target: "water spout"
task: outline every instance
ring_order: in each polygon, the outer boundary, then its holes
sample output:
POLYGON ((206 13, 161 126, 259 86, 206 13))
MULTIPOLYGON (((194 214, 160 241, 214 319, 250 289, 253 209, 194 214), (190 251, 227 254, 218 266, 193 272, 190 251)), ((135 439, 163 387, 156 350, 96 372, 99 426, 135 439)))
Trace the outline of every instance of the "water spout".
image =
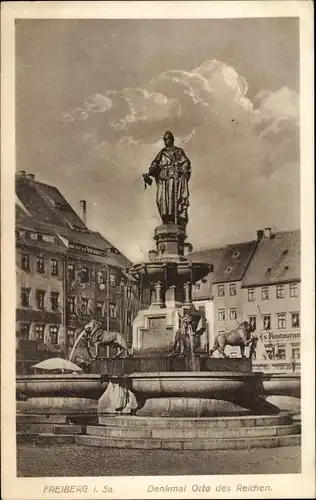
POLYGON ((76 340, 69 356, 69 361, 71 361, 74 354, 76 348, 78 344, 84 335, 85 333, 85 329, 83 329, 81 333, 79 335, 76 340))
POLYGON ((189 326, 189 333, 190 351, 191 370, 192 372, 196 371, 195 368, 196 368, 195 363, 195 358, 194 339, 194 334, 193 330, 191 326, 189 326))

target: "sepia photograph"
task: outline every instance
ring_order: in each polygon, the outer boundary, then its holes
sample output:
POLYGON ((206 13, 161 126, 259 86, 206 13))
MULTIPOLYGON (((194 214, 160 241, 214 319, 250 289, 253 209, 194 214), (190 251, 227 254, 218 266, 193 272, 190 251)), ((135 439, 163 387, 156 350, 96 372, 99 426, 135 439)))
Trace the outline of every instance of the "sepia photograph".
MULTIPOLYGON (((299 497, 306 487, 307 499, 314 496, 314 448, 303 466, 302 436, 314 437, 308 412, 303 403, 303 382, 313 378, 315 329, 313 324, 314 306, 303 302, 305 297, 313 298, 313 232, 310 189, 313 182, 312 133, 302 126, 302 94, 306 88, 304 104, 313 96, 301 77, 302 66, 312 73, 312 44, 302 52, 302 29, 311 36, 312 9, 306 0, 288 15, 292 2, 253 2, 254 15, 234 14, 239 2, 204 2, 211 9, 218 5, 220 14, 202 16, 190 1, 192 14, 179 2, 159 2, 157 15, 148 13, 155 2, 100 2, 95 14, 82 10, 76 2, 48 2, 49 7, 30 2, 8 5, 12 38, 9 52, 7 36, 1 48, 15 58, 6 66, 12 77, 13 99, 2 107, 13 127, 2 149, 11 148, 11 163, 3 155, 3 230, 13 231, 11 247, 4 242, 2 269, 2 305, 3 373, 10 364, 5 392, 11 401, 4 416, 9 422, 10 450, 1 450, 13 459, 12 473, 20 487, 14 491, 7 485, 5 498, 282 498, 299 497), (34 481, 36 492, 21 487, 34 481), (279 4, 276 14, 265 4, 279 4), (13 205, 8 220, 9 190, 13 205), (304 272, 309 255, 312 266, 304 272)), ((307 106, 305 125, 312 122, 307 106)))

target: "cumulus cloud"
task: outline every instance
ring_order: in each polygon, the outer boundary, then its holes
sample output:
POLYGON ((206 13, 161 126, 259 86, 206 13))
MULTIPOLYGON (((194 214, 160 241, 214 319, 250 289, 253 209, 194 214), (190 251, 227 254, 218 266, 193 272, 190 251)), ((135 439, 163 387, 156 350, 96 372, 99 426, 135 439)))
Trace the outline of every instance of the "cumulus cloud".
POLYGON ((86 98, 85 103, 86 109, 90 112, 104 112, 109 110, 112 106, 112 101, 108 96, 97 93, 97 94, 90 96, 86 98))
MULTIPOLYGON (((192 161, 193 172, 190 184, 192 194, 190 212, 192 237, 197 245, 202 244, 204 236, 198 228, 202 224, 210 228, 210 238, 213 231, 231 231, 233 242, 236 222, 232 214, 242 218, 249 226, 271 225, 271 221, 282 224, 286 221, 298 220, 298 207, 292 202, 299 197, 299 98, 296 92, 285 86, 275 91, 264 89, 252 100, 248 97, 248 86, 245 78, 238 74, 235 69, 220 61, 212 59, 191 70, 171 70, 158 75, 141 88, 126 88, 122 90, 107 90, 87 97, 84 104, 63 114, 64 125, 72 130, 75 149, 82 165, 89 165, 96 199, 104 197, 107 208, 106 214, 96 211, 100 219, 110 216, 111 220, 118 223, 125 217, 123 208, 134 206, 133 218, 126 224, 126 233, 121 235, 122 239, 138 234, 142 242, 151 240, 149 225, 157 224, 157 214, 152 191, 142 192, 141 176, 162 146, 162 135, 167 128, 173 131, 177 144, 183 147, 192 161)), ((103 206, 100 200, 96 206, 103 206)), ((82 176, 87 174, 82 169, 82 176)))

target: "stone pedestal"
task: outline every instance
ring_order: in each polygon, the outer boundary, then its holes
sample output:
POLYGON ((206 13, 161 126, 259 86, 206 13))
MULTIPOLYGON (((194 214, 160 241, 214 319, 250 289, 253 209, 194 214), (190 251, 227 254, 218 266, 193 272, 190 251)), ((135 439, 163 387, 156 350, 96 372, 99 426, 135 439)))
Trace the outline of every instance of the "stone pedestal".
MULTIPOLYGON (((133 323, 133 337, 132 348, 134 355, 149 356, 168 356, 172 354, 176 336, 179 326, 179 315, 183 316, 185 311, 199 314, 194 308, 192 302, 192 284, 201 279, 212 270, 212 266, 203 262, 191 262, 184 254, 193 247, 184 241, 187 239, 185 226, 171 223, 159 225, 155 230, 154 237, 156 244, 156 249, 149 252, 148 261, 134 265, 130 271, 136 279, 140 281, 142 287, 152 290, 151 297, 151 303, 148 309, 139 312, 133 323)), ((201 349, 202 342, 198 342, 194 348, 201 349)), ((200 341, 203 332, 198 335, 200 341)), ((203 339, 203 346, 208 344, 203 339)))
POLYGON ((182 226, 174 224, 162 224, 155 229, 155 233, 154 238, 156 240, 157 250, 157 257, 160 258, 169 255, 167 256, 173 255, 178 258, 184 255, 184 243, 187 236, 186 235, 185 228, 182 226))
POLYGON ((152 305, 150 308, 139 312, 133 323, 133 353, 135 357, 138 354, 154 356, 168 355, 171 353, 176 332, 179 327, 179 316, 176 308, 169 308, 159 309, 152 305))

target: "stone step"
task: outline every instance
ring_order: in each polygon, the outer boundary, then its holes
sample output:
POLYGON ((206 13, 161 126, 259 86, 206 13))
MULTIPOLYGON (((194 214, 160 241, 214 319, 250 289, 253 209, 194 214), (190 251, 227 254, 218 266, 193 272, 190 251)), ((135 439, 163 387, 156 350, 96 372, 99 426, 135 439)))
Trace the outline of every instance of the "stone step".
POLYGON ((52 414, 48 415, 44 414, 24 414, 18 413, 16 416, 16 422, 19 423, 28 423, 32 424, 39 423, 47 423, 60 424, 67 423, 67 415, 57 414, 52 414))
POLYGON ((17 444, 26 443, 31 443, 41 445, 67 445, 75 443, 75 435, 57 435, 53 433, 31 433, 27 434, 23 433, 17 433, 17 444))
POLYGON ((128 415, 126 416, 107 416, 106 414, 102 416, 102 425, 111 427, 144 428, 183 429, 187 430, 191 429, 228 428, 253 427, 261 427, 281 425, 288 425, 292 423, 292 418, 290 414, 259 416, 219 417, 198 418, 182 417, 173 418, 171 417, 140 417, 128 415))
POLYGON ((280 436, 300 433, 300 424, 292 424, 288 425, 257 427, 225 428, 197 429, 177 429, 145 428, 119 427, 93 426, 87 426, 86 433, 87 435, 103 437, 124 438, 132 439, 136 438, 161 439, 178 439, 182 440, 191 439, 210 439, 233 438, 237 438, 273 436, 280 436))
POLYGON ((41 423, 33 423, 21 422, 17 421, 16 428, 17 432, 20 433, 36 434, 43 433, 52 433, 54 432, 54 428, 56 425, 56 423, 49 423, 45 422, 41 423))
POLYGON ((299 445, 301 441, 300 435, 291 435, 266 437, 238 438, 231 439, 227 438, 198 440, 196 439, 187 439, 183 440, 175 439, 160 439, 136 438, 132 439, 117 437, 103 437, 87 435, 83 436, 75 436, 75 442, 79 445, 113 448, 142 449, 176 449, 180 450, 193 449, 212 449, 216 450, 225 449, 239 449, 262 448, 268 448, 286 446, 292 446, 299 445))
POLYGON ((74 425, 54 425, 53 432, 54 434, 59 435, 78 435, 85 434, 86 430, 86 427, 81 425, 77 425, 73 424, 74 425))

